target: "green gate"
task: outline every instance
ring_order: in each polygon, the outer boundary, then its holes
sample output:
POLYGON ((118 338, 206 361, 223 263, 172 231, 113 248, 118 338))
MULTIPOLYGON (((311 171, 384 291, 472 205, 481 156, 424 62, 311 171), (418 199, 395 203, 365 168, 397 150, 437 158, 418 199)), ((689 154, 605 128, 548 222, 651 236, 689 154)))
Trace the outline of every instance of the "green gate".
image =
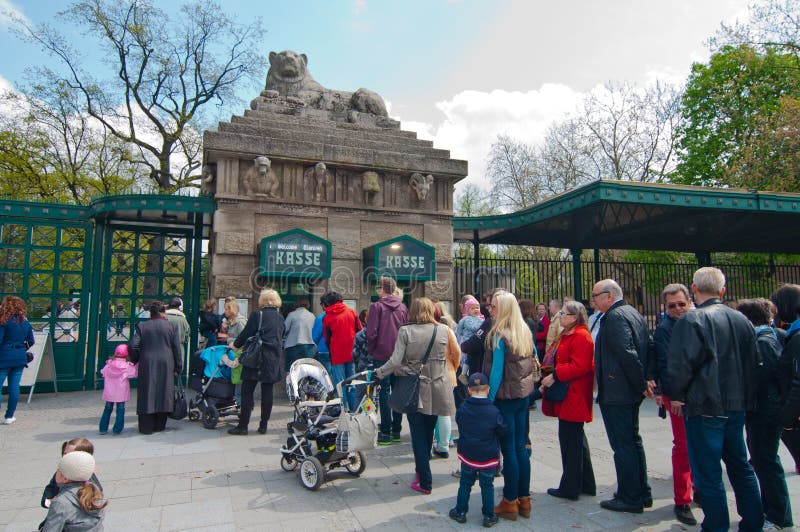
MULTIPOLYGON (((88 220, 82 221, 89 209, 68 207, 49 209, 44 205, 34 204, 26 208, 20 205, 6 205, 0 217, 0 297, 15 295, 25 300, 29 319, 36 331, 49 331, 52 341, 59 387, 63 390, 83 389, 85 377, 86 320, 84 290, 89 284, 89 259, 91 255, 92 227, 88 220)), ((52 390, 51 383, 45 383, 36 389, 42 391, 52 390)))
MULTIPOLYGON (((161 195, 128 195, 98 198, 86 207, 8 200, 0 201, 0 297, 14 295, 26 300, 29 319, 36 330, 49 332, 52 339, 59 390, 78 390, 102 385, 99 370, 116 345, 129 341, 131 329, 143 316, 139 311, 146 302, 181 296, 192 331, 188 353, 198 345, 196 329, 200 287, 202 239, 208 238, 214 203, 211 198, 161 195)), ((40 383, 36 391, 53 390, 52 383, 40 383)))
POLYGON ((196 316, 197 298, 191 294, 192 230, 158 229, 144 230, 140 228, 127 226, 114 226, 107 231, 103 254, 105 259, 101 284, 99 331, 100 335, 97 368, 102 368, 105 359, 112 354, 117 345, 129 342, 136 323, 149 317, 148 307, 153 300, 166 301, 176 295, 183 300, 188 320, 196 316))

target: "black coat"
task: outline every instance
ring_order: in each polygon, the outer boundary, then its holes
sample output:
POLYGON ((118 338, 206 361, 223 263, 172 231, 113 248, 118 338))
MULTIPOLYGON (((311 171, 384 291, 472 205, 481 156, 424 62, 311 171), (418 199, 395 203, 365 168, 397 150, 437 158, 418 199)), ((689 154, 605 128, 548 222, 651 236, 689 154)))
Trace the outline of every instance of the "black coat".
POLYGON ((488 398, 468 397, 456 411, 456 420, 459 429, 458 450, 459 456, 473 464, 472 467, 479 469, 481 465, 499 459, 500 455, 499 438, 507 432, 507 427, 497 407, 488 398))
POLYGON ((777 335, 772 328, 765 327, 757 331, 757 344, 759 356, 759 363, 757 372, 757 405, 754 416, 749 417, 748 420, 773 425, 780 425, 784 398, 785 400, 789 388, 791 377, 791 361, 782 358, 782 347, 777 335))
POLYGON ((182 352, 177 325, 170 322, 165 318, 152 318, 136 325, 134 336, 130 346, 130 361, 139 364, 137 391, 137 415, 172 412, 174 404, 174 374, 182 371, 182 352))
POLYGON ((639 312, 623 300, 614 303, 603 316, 595 346, 595 360, 598 389, 598 400, 599 404, 620 405, 632 405, 641 402, 644 398, 643 393, 647 388, 645 377, 650 338, 646 323, 639 312))
POLYGON ((787 398, 785 401, 781 420, 784 428, 793 428, 800 431, 800 421, 797 420, 800 415, 800 334, 795 333, 788 337, 782 355, 782 359, 786 360, 792 366, 791 375, 791 383, 787 398))
POLYGON ((684 412, 687 417, 702 415, 711 416, 723 416, 728 411, 752 411, 756 405, 758 357, 754 328, 744 315, 724 305, 720 299, 711 298, 686 314, 674 325, 667 362, 667 376, 672 400, 685 403, 684 412))
POLYGON ((463 353, 467 354, 468 357, 469 373, 483 372, 484 359, 485 355, 485 340, 487 335, 493 324, 492 318, 488 314, 481 326, 475 334, 467 340, 461 344, 461 349, 463 353))
POLYGON ((242 380, 258 381, 264 383, 274 383, 281 380, 281 368, 282 342, 284 334, 284 320, 276 307, 265 307, 251 313, 242 332, 234 342, 234 347, 238 348, 244 346, 248 339, 259 332, 259 326, 261 322, 262 356, 260 367, 256 368, 243 367, 241 376, 242 380), (260 321, 263 312, 263 322, 260 321))
POLYGON ((667 361, 668 351, 674 325, 678 320, 668 315, 659 325, 656 329, 653 334, 652 350, 648 358, 647 379, 656 381, 659 385, 663 394, 670 396, 669 387, 669 383, 667 377, 667 361))

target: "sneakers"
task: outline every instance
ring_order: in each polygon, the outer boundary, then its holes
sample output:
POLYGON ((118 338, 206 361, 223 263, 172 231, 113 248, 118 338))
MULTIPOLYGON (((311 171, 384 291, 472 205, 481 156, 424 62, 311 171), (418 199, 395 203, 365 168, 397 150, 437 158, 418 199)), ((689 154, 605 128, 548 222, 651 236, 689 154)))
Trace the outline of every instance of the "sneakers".
POLYGON ((454 508, 449 511, 449 517, 455 521, 462 524, 466 523, 467 519, 465 514, 463 513, 459 513, 456 508, 454 508))
POLYGON ((440 458, 447 459, 449 458, 449 452, 447 451, 441 451, 434 447, 432 451, 435 456, 440 458))
POLYGON ((697 525, 697 521, 693 515, 689 505, 674 505, 674 513, 678 521, 684 524, 691 526, 697 525))
POLYGON ((379 433, 377 440, 377 444, 380 445, 384 446, 391 445, 392 443, 392 439, 390 435, 388 434, 383 433, 379 433))
POLYGON ((401 437, 401 433, 399 432, 392 432, 391 441, 395 443, 397 443, 402 442, 401 437))
POLYGON ((5 418, 3 422, 4 425, 8 425, 13 424, 16 420, 16 418, 15 417, 11 417, 9 418, 5 418))
POLYGON ((484 516, 483 519, 483 527, 488 528, 492 527, 493 526, 498 523, 499 519, 495 514, 494 516, 490 517, 484 516))
POLYGON ((451 474, 454 478, 458 478, 460 479, 462 475, 460 469, 459 469, 452 471, 451 474))

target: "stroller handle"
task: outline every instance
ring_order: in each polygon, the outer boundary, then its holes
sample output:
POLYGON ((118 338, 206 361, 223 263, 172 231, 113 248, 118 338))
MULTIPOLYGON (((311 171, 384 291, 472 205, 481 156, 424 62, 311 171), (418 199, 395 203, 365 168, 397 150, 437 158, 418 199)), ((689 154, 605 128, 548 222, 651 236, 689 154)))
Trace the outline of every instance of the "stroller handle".
POLYGON ((372 381, 372 375, 374 374, 374 370, 367 370, 356 373, 353 375, 344 379, 335 385, 337 394, 340 398, 342 395, 342 388, 348 385, 361 386, 370 384, 372 381))

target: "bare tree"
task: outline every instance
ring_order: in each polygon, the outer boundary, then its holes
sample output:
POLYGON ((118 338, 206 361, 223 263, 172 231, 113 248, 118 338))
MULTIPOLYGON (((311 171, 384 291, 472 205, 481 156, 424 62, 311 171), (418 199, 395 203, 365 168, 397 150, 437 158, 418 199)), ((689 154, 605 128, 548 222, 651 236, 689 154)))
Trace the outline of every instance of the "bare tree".
POLYGON ((600 168, 595 162, 595 147, 585 130, 581 121, 575 117, 570 117, 549 127, 544 141, 538 152, 538 166, 542 174, 543 186, 547 195, 555 195, 600 178, 600 168))
POLYGON ((113 136, 136 147, 134 162, 148 166, 152 178, 160 191, 170 191, 187 186, 196 186, 199 152, 196 135, 187 138, 187 132, 200 118, 203 107, 212 102, 222 103, 233 96, 235 87, 245 79, 255 80, 264 74, 265 60, 256 51, 260 29, 258 20, 246 26, 234 23, 215 2, 196 1, 182 5, 180 20, 174 20, 147 0, 80 0, 58 15, 66 24, 76 25, 93 43, 70 44, 56 28, 44 24, 34 28, 21 19, 16 22, 22 36, 40 45, 59 60, 64 69, 63 73, 51 73, 44 86, 57 86, 64 84, 81 95, 83 112, 100 122, 113 136), (80 46, 99 47, 106 55, 110 67, 107 78, 97 79, 81 63, 80 46), (178 154, 188 157, 184 170, 173 171, 173 157, 178 154))
POLYGON ((490 194, 474 184, 466 184, 456 196, 455 201, 455 215, 464 217, 483 216, 498 214, 491 205, 490 200, 490 194))
POLYGON ((722 23, 715 35, 710 38, 708 44, 712 52, 717 52, 727 45, 737 46, 742 44, 746 44, 763 51, 767 48, 794 55, 800 66, 800 4, 795 0, 769 0, 765 2, 751 4, 749 8, 748 19, 744 22, 737 22, 733 24, 722 23))
POLYGON ((500 135, 492 145, 488 158, 487 175, 492 185, 490 197, 492 207, 499 210, 520 210, 532 206, 541 199, 542 191, 541 183, 536 172, 536 154, 534 149, 529 145, 505 135, 500 135))

